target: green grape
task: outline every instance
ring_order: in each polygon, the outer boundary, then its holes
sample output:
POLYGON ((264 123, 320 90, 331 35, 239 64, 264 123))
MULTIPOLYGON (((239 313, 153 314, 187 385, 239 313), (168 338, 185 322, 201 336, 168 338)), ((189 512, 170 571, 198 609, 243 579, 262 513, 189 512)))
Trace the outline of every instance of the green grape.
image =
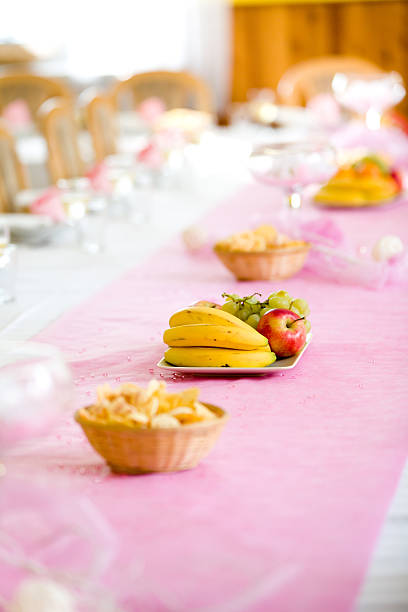
POLYGON ((259 302, 259 299, 255 296, 259 295, 260 297, 260 294, 256 293, 252 295, 244 298, 243 298, 246 303, 251 305, 256 304, 259 302))
POLYGON ((263 308, 262 308, 259 313, 261 317, 265 315, 265 314, 271 310, 272 309, 268 306, 263 308))
POLYGON ((291 296, 290 295, 287 291, 283 290, 278 291, 275 295, 279 297, 283 297, 290 301, 292 300, 291 296))
POLYGON ((307 319, 304 320, 304 321, 306 332, 306 333, 310 332, 311 328, 311 324, 309 320, 307 319))
POLYGON ((237 302, 231 301, 227 301, 226 303, 221 306, 222 310, 227 312, 233 315, 236 315, 239 308, 239 304, 237 302))
POLYGON ((290 303, 290 302, 287 298, 279 296, 275 296, 271 298, 269 298, 269 305, 270 309, 274 309, 278 308, 283 309, 289 309, 290 303))
POLYGON ((242 321, 246 321, 248 317, 249 317, 251 313, 251 309, 250 306, 249 306, 243 305, 245 306, 241 306, 236 316, 238 316, 242 321))
POLYGON ((295 313, 300 316, 302 316, 302 314, 299 309, 300 308, 297 308, 291 304, 289 308, 290 311, 295 313))
POLYGON ((260 318, 261 317, 257 314, 251 314, 248 318, 246 322, 248 324, 255 329, 257 328, 260 318))
POLYGON ((259 313, 261 309, 261 305, 259 302, 255 304, 251 304, 251 310, 253 314, 259 314, 259 313))
POLYGON ((290 305, 290 309, 297 313, 301 315, 307 316, 310 312, 310 310, 308 304, 304 299, 298 298, 294 300, 293 300, 290 305))

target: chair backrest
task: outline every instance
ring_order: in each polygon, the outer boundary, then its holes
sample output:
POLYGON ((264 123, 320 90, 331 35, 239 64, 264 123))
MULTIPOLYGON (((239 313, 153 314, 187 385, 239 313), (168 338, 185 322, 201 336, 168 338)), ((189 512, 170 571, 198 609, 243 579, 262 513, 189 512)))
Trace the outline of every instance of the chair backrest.
POLYGON ((336 72, 351 72, 367 74, 368 73, 381 72, 381 68, 375 64, 360 58, 345 56, 336 56, 334 55, 315 58, 298 63, 287 70, 281 78, 277 87, 277 91, 279 100, 282 104, 303 106, 307 104, 308 100, 320 93, 331 92, 331 82, 336 72))
POLYGON ((72 103, 73 96, 69 88, 59 81, 32 74, 17 73, 4 75, 0 77, 0 115, 4 108, 10 103, 16 100, 20 99, 24 100, 29 108, 33 120, 37 120, 37 113, 39 108, 46 100, 56 97, 62 98, 72 103))
POLYGON ((82 176, 84 172, 84 164, 80 154, 78 142, 78 133, 72 107, 63 100, 57 99, 49 99, 39 109, 40 124, 46 140, 48 149, 48 165, 52 181, 55 182, 62 178, 68 179, 82 176))
POLYGON ((85 110, 85 118, 87 127, 91 137, 96 161, 102 161, 104 158, 117 152, 117 129, 115 119, 115 110, 112 102, 108 97, 101 95, 95 95, 87 104, 85 110))
POLYGON ((0 124, 0 213, 12 212, 14 208, 14 203, 15 197, 18 192, 26 187, 25 175, 21 164, 17 155, 13 138, 4 127, 0 124))
POLYGON ((157 97, 163 100, 168 110, 175 108, 187 108, 209 112, 213 112, 213 106, 211 93, 205 82, 187 72, 156 71, 137 74, 124 81, 117 83, 114 87, 112 93, 112 99, 116 107, 120 109, 136 108, 144 100, 151 97, 157 97))

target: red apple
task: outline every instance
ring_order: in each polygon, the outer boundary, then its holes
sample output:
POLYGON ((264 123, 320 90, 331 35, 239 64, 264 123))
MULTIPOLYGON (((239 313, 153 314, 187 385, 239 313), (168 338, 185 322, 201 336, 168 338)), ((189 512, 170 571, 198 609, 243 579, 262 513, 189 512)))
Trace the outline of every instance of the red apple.
POLYGON ((268 339, 271 350, 275 353, 277 357, 289 357, 297 353, 304 345, 306 341, 306 331, 303 319, 299 318, 299 315, 289 310, 283 309, 273 309, 262 316, 256 330, 268 339))

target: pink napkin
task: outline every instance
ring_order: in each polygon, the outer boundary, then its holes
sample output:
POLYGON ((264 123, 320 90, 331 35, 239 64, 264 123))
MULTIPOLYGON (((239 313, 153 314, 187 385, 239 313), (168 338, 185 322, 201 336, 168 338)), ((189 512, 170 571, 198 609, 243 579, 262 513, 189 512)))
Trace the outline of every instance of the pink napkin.
POLYGON ((341 285, 356 285, 371 289, 380 290, 386 285, 404 286, 408 285, 408 250, 386 261, 376 261, 371 255, 371 250, 374 245, 374 241, 362 247, 359 242, 343 231, 337 223, 326 214, 315 215, 309 211, 302 210, 297 220, 290 216, 285 223, 281 221, 281 229, 289 235, 308 242, 313 245, 308 255, 304 268, 318 277, 329 279, 341 285))
POLYGON ((8 104, 3 110, 2 116, 11 126, 16 127, 22 127, 26 126, 31 123, 32 119, 31 115, 30 110, 26 102, 22 99, 16 99, 8 104))
POLYGON ((352 148, 363 147, 373 152, 382 153, 388 155, 393 159, 397 166, 408 168, 408 135, 396 127, 384 127, 378 130, 369 130, 364 123, 357 121, 353 121, 340 128, 332 135, 332 143, 337 148, 350 149, 352 148))
POLYGON ((138 162, 143 164, 151 168, 158 168, 164 163, 165 159, 164 154, 158 143, 156 139, 152 139, 144 148, 137 153, 136 158, 138 162))
POLYGON ((32 214, 47 215, 57 222, 65 221, 66 216, 62 202, 60 191, 55 187, 51 187, 43 192, 41 196, 36 199, 30 206, 30 211, 32 214))
POLYGON ((185 145, 186 141, 185 137, 181 130, 173 129, 165 129, 153 135, 147 145, 137 153, 136 157, 137 161, 151 168, 160 168, 166 160, 168 154, 176 149, 179 149, 185 145))
POLYGON ((112 185, 109 179, 108 175, 109 169, 106 163, 103 161, 93 166, 87 173, 86 176, 89 180, 93 189, 98 192, 108 193, 112 193, 112 185))
POLYGON ((144 100, 138 107, 138 111, 143 120, 150 124, 154 123, 154 121, 166 111, 166 106, 164 102, 160 98, 156 97, 151 97, 144 100))

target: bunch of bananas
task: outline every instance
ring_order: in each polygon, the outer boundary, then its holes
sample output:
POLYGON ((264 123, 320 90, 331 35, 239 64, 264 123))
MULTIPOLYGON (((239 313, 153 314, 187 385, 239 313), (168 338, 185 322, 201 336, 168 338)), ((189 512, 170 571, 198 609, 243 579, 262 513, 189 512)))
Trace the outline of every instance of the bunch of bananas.
POLYGON ((163 340, 169 347, 165 353, 166 361, 176 366, 203 367, 264 367, 270 365, 276 360, 276 356, 270 349, 267 338, 259 333, 249 325, 233 315, 220 309, 203 306, 192 306, 176 312, 169 320, 170 328, 164 332, 163 340))

